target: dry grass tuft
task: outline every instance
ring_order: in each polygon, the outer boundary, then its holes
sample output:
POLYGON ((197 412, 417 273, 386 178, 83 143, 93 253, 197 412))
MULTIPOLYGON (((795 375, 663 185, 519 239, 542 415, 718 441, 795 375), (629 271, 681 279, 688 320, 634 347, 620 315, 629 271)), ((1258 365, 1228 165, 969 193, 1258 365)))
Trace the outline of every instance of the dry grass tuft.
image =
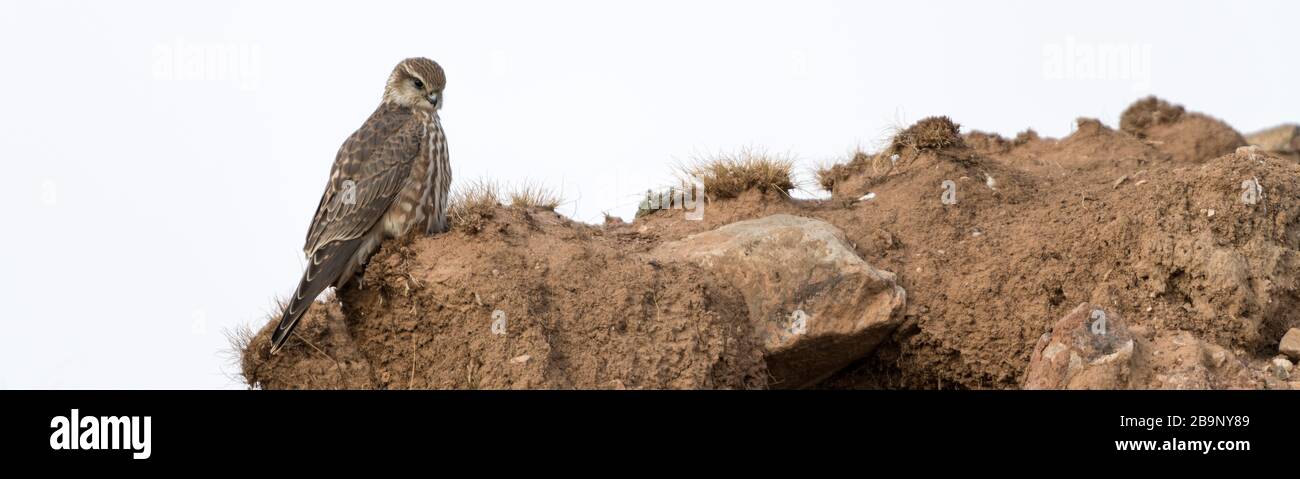
POLYGON ((495 209, 505 206, 524 208, 538 208, 553 211, 562 204, 562 197, 548 188, 534 182, 525 182, 519 185, 503 189, 498 182, 485 179, 479 179, 455 185, 451 194, 448 215, 453 229, 459 229, 471 232, 478 232, 493 215, 495 209))
POLYGON ((495 208, 501 206, 500 186, 491 180, 479 179, 458 185, 452 192, 449 207, 449 215, 456 213, 461 215, 481 210, 495 208))
POLYGON ((607 212, 602 212, 603 218, 603 225, 610 226, 625 225, 626 223, 621 217, 615 216, 606 211, 607 212))
POLYGON ((449 202, 448 215, 452 228, 463 228, 473 232, 479 231, 486 219, 491 218, 493 209, 502 206, 499 186, 494 181, 479 179, 460 184, 453 188, 449 202))
POLYGON ((510 205, 514 207, 537 208, 553 211, 562 203, 562 198, 552 190, 536 183, 526 182, 516 187, 513 187, 509 193, 510 205))
POLYGON ((832 162, 824 162, 813 167, 813 175, 816 182, 820 187, 826 191, 833 191, 834 186, 840 179, 836 169, 842 165, 832 162))
MULTIPOLYGON (((225 331, 226 338, 230 344, 230 349, 228 353, 230 361, 238 368, 238 380, 252 388, 257 388, 257 381, 256 370, 267 360, 266 355, 250 350, 251 345, 256 337, 256 334, 249 325, 242 325, 225 331)), ((270 318, 274 321, 278 321, 279 317, 277 315, 270 318)))
POLYGON ((778 192, 788 197, 788 191, 795 187, 792 176, 794 162, 790 158, 774 156, 765 153, 747 149, 735 154, 722 154, 708 159, 698 159, 691 164, 680 167, 681 173, 697 179, 703 183, 706 197, 711 200, 734 198, 746 191, 754 189, 764 192, 778 192))
MULTIPOLYGON (((256 344, 259 333, 250 326, 245 324, 223 331, 230 345, 228 358, 238 369, 238 377, 233 379, 239 380, 252 389, 261 389, 261 381, 258 372, 263 365, 270 360, 269 338, 264 338, 260 344, 256 344)), ((275 297, 272 302, 271 310, 266 313, 267 318, 266 323, 271 324, 278 323, 288 303, 288 298, 275 297)))
POLYGON ((891 145, 891 151, 896 154, 910 149, 918 151, 939 150, 955 147, 964 146, 964 142, 960 134, 960 126, 945 116, 924 118, 911 126, 895 135, 891 145))
POLYGON ((829 192, 833 192, 836 185, 870 168, 874 156, 859 150, 854 152, 852 158, 846 163, 830 163, 824 164, 815 169, 814 176, 819 186, 829 192))

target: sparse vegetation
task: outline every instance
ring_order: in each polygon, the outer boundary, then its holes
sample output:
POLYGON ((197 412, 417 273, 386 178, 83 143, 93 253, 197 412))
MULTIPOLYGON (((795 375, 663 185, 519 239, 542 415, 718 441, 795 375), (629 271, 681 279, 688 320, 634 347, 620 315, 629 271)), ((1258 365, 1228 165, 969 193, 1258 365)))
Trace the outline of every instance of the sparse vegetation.
MULTIPOLYGON (((917 323, 891 316, 890 336, 907 341, 908 353, 892 356, 883 370, 855 340, 810 340, 804 352, 853 355, 849 368, 829 367, 818 388, 990 389, 1040 387, 1028 371, 1061 371, 1040 353, 1051 344, 1074 344, 1094 336, 1070 310, 1093 291, 1116 309, 1112 330, 1144 335, 1147 346, 1086 378, 1084 385, 1114 388, 1293 388, 1275 367, 1280 339, 1298 324, 1289 307, 1297 288, 1254 291, 1255 284, 1298 285, 1296 270, 1271 260, 1294 251, 1295 223, 1273 220, 1300 216, 1292 203, 1274 201, 1235 208, 1242 178, 1262 178, 1271 198, 1297 197, 1297 163, 1259 149, 1216 156, 1203 140, 1212 136, 1240 137, 1231 128, 1189 111, 1180 123, 1155 125, 1147 142, 1088 118, 1066 139, 1041 138, 1031 129, 1010 138, 961 128, 945 116, 891 128, 875 141, 793 177, 792 160, 749 150, 676 165, 677 179, 633 195, 618 195, 619 210, 643 200, 633 225, 604 212, 605 227, 550 217, 560 198, 535 183, 506 188, 489 181, 458 183, 451 204, 454 233, 381 249, 367 267, 365 284, 343 290, 343 303, 316 304, 282 356, 266 356, 275 317, 255 336, 244 328, 229 333, 231 345, 243 351, 244 382, 261 388, 501 389, 782 387, 788 375, 770 372, 761 351, 746 349, 758 327, 788 333, 796 328, 793 307, 818 313, 804 318, 825 325, 859 323, 863 309, 836 300, 874 294, 857 290, 818 297, 815 288, 850 284, 839 271, 845 260, 879 265, 906 290, 906 311, 922 311, 928 318, 917 323), (753 190, 792 192, 802 180, 834 191, 831 199, 789 201, 753 190), (681 210, 701 197, 690 189, 702 184, 712 204, 704 221, 695 222, 681 210), (496 310, 518 316, 503 341, 492 335, 496 310), (953 350, 969 351, 981 361, 951 361, 953 350), (808 251, 814 240, 843 252, 808 251), (1217 359, 1188 367, 1179 356, 1217 359), (1125 315, 1135 318, 1141 333, 1118 323, 1125 315), (1173 303, 1156 296, 1152 289, 1172 291, 1173 303), (760 286, 751 294, 740 291, 747 283, 760 286), (1179 246, 1214 245, 1202 252, 1179 246), (951 268, 980 274, 948 275, 951 268), (1241 265, 1265 265, 1242 274, 1241 265)), ((1174 113, 1158 101, 1143 100, 1134 123, 1162 121, 1174 113)), ((1295 144, 1288 134, 1278 148, 1295 144)))
POLYGON ((562 203, 562 197, 543 185, 531 182, 526 182, 505 190, 496 182, 484 179, 478 179, 457 185, 452 191, 448 213, 452 228, 461 228, 471 232, 476 232, 480 230, 485 219, 491 218, 493 209, 505 206, 525 208, 539 208, 552 211, 562 203))
POLYGON ((873 156, 861 150, 854 152, 852 157, 848 162, 824 164, 818 167, 814 172, 814 176, 818 184, 828 192, 833 192, 835 185, 849 178, 866 170, 871 164, 873 156))
MULTIPOLYGON (((230 344, 229 358, 233 366, 238 368, 238 379, 251 388, 256 389, 261 387, 256 373, 269 358, 269 349, 265 347, 257 348, 250 347, 257 338, 258 332, 245 324, 224 331, 227 340, 230 344)), ((287 298, 277 297, 273 300, 271 310, 266 313, 267 324, 277 324, 287 304, 287 298)), ((322 295, 322 299, 332 296, 332 292, 327 295, 322 295)))
POLYGON ((499 185, 495 182, 483 179, 478 179, 454 186, 449 203, 448 214, 452 229, 461 228, 473 232, 479 231, 485 219, 491 218, 493 209, 501 206, 499 185))
POLYGON ((860 149, 854 152, 849 161, 842 163, 823 164, 814 170, 814 176, 818 184, 827 191, 834 192, 835 186, 852 177, 864 174, 879 176, 888 174, 898 166, 891 157, 896 154, 904 157, 903 164, 922 152, 964 147, 965 143, 960 133, 960 126, 945 116, 925 118, 906 128, 894 127, 892 137, 880 153, 872 154, 860 149))
POLYGON ((510 205, 515 207, 538 208, 554 211, 562 202, 562 198, 553 191, 537 183, 530 182, 526 182, 516 187, 513 187, 509 193, 510 205))
POLYGON ((606 211, 602 212, 603 218, 603 224, 607 226, 612 225, 616 225, 627 224, 622 218, 613 215, 606 211))
POLYGON ((940 150, 964 145, 960 132, 960 126, 945 116, 924 118, 895 135, 890 149, 894 154, 911 149, 919 151, 925 151, 940 150))
MULTIPOLYGON (((238 379, 251 387, 256 387, 256 379, 252 372, 256 370, 264 360, 263 355, 253 352, 248 352, 249 345, 253 342, 256 335, 249 325, 242 325, 224 332, 231 348, 229 353, 232 361, 238 368, 238 379)), ((278 321, 279 316, 272 316, 269 321, 278 321)))
POLYGON ((691 164, 681 167, 682 173, 698 179, 704 184, 706 197, 711 200, 734 198, 744 192, 752 189, 764 192, 778 192, 783 195, 788 195, 788 191, 795 187, 792 177, 793 160, 752 150, 743 150, 735 154, 724 154, 706 159, 699 159, 691 164))
POLYGON ((449 207, 449 215, 455 218, 469 214, 501 206, 499 185, 495 182, 483 179, 479 179, 465 183, 461 183, 452 189, 449 207))

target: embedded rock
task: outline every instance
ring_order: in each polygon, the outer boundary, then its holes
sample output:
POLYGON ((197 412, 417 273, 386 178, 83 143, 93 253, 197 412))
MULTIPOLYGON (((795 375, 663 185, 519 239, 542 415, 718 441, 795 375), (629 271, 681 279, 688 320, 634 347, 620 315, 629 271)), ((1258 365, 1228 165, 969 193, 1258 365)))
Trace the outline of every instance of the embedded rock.
POLYGON ((738 222, 659 246, 649 254, 658 261, 694 263, 737 288, 745 299, 757 342, 763 346, 768 368, 774 380, 772 387, 796 388, 809 386, 869 353, 900 324, 907 294, 896 282, 894 274, 874 268, 859 257, 838 228, 821 220, 783 214, 738 222))

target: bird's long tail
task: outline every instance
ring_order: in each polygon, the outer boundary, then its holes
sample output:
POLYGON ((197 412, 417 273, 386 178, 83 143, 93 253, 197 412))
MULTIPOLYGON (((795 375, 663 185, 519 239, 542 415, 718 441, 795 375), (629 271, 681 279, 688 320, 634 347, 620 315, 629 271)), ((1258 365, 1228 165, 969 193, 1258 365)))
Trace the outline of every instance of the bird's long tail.
POLYGON ((349 261, 362 242, 362 237, 350 240, 332 242, 318 249, 309 259, 308 265, 293 296, 286 304, 280 320, 272 336, 271 354, 275 354, 281 349, 300 319, 307 311, 320 293, 335 283, 344 272, 349 261))

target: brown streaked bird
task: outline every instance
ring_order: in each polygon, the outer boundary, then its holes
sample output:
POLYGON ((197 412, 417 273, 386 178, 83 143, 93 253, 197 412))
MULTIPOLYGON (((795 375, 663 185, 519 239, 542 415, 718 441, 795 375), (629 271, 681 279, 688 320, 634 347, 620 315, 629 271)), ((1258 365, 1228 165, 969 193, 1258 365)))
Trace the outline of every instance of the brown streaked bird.
POLYGON ((410 58, 398 63, 388 78, 382 102, 362 126, 345 141, 337 153, 326 188, 308 231, 304 248, 308 265, 272 336, 272 354, 280 350, 300 319, 321 292, 330 286, 342 288, 359 270, 385 239, 399 237, 412 232, 439 233, 447 229, 446 209, 451 176, 447 144, 438 114, 443 104, 445 73, 437 63, 425 58, 410 58))

